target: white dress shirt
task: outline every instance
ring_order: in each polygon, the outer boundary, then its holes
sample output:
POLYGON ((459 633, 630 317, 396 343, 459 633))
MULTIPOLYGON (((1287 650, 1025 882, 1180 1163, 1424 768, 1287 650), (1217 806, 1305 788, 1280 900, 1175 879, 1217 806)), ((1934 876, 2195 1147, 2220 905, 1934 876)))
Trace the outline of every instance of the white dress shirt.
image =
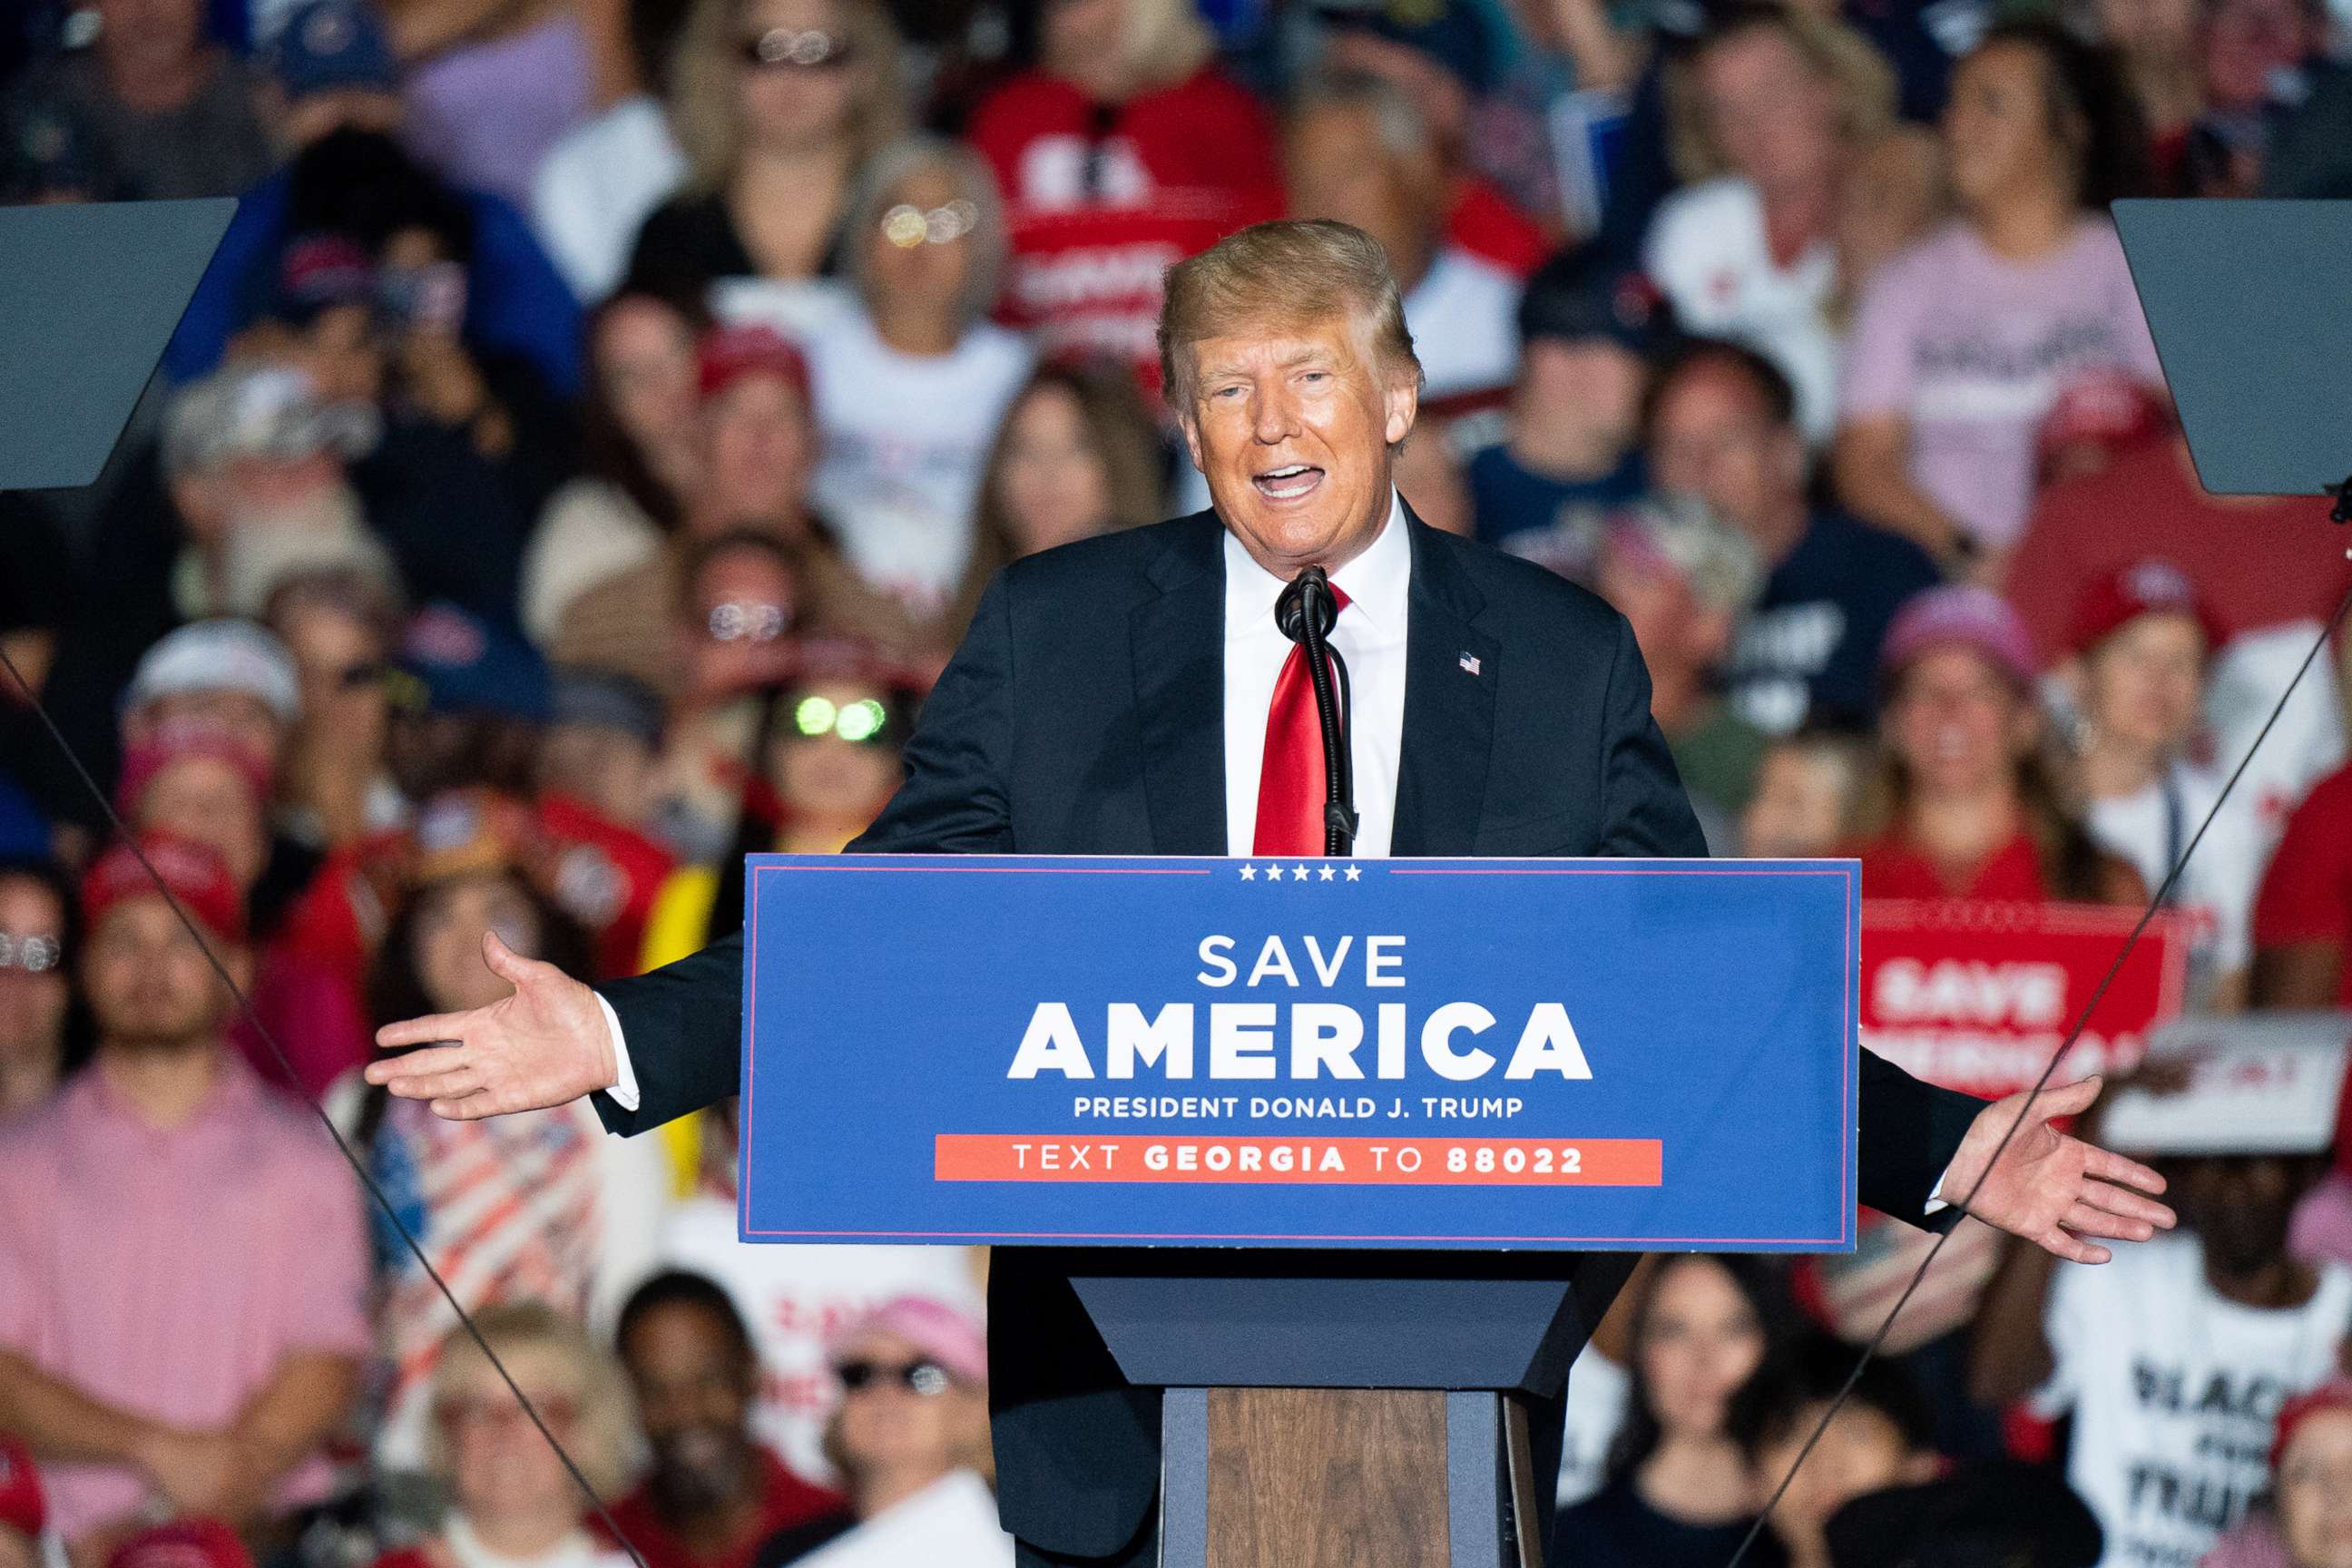
MULTIPOLYGON (((1365 858, 1385 858, 1391 851, 1403 724, 1407 615, 1412 558, 1401 501, 1393 494, 1388 518, 1371 544, 1331 576, 1349 603, 1337 618, 1328 641, 1347 666, 1350 689, 1349 736, 1359 826, 1355 853, 1365 858)), ((1223 539, 1225 570, 1223 699, 1227 854, 1252 856, 1268 715, 1280 670, 1295 646, 1275 623, 1275 605, 1286 583, 1261 568, 1229 530, 1223 539)))

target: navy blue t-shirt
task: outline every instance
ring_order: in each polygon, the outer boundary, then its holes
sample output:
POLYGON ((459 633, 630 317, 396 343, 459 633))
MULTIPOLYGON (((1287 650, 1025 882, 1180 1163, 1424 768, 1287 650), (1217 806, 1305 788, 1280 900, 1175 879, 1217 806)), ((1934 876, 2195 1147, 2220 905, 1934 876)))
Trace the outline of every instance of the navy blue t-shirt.
POLYGON ((1936 564, 1921 547, 1835 510, 1817 510, 1800 542, 1769 575, 1763 595, 1736 639, 1724 678, 1727 690, 1738 714, 1766 733, 1786 733, 1809 720, 1864 725, 1875 715, 1877 656, 1887 626, 1898 606, 1911 595, 1942 581, 1936 564))
POLYGON ((1628 454, 1612 472, 1592 479, 1563 481, 1536 473, 1518 463, 1501 442, 1475 452, 1466 467, 1465 478, 1473 504, 1475 537, 1482 542, 1499 545, 1511 534, 1555 526, 1563 509, 1572 506, 1613 507, 1632 502, 1643 493, 1647 480, 1639 452, 1628 454))

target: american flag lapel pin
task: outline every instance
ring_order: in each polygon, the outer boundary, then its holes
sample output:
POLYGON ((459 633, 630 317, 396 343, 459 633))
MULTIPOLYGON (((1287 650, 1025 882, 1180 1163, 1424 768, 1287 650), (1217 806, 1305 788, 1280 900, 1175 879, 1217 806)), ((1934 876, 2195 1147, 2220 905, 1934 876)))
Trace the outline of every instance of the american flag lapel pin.
POLYGON ((1465 650, 1459 657, 1459 668, 1466 673, 1475 676, 1481 673, 1481 659, 1470 653, 1465 650))

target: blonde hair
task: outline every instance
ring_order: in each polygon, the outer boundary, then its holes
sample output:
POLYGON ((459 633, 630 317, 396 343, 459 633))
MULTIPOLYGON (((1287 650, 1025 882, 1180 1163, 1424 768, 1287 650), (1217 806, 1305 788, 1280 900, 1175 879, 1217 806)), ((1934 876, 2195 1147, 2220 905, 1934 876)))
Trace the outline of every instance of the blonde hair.
MULTIPOLYGON (((599 1498, 614 1498, 628 1480, 635 1418, 632 1400, 618 1366, 580 1325, 541 1301, 526 1300, 485 1307, 473 1319, 489 1350, 510 1369, 527 1362, 552 1369, 563 1393, 576 1403, 578 1416, 564 1446, 599 1498)), ((436 1350, 429 1386, 430 1402, 436 1407, 487 1373, 497 1384, 495 1398, 513 1397, 471 1336, 461 1324, 445 1335, 436 1350)), ((451 1481, 453 1461, 438 1422, 427 1426, 427 1469, 445 1482, 451 1481)))
POLYGON ((1214 56, 1214 36, 1201 19, 1192 0, 1127 0, 1127 67, 1138 90, 1175 85, 1192 76, 1214 56))
POLYGON ((1341 311, 1368 328, 1375 362, 1393 377, 1422 384, 1422 371, 1404 317, 1401 292, 1381 244, 1360 229, 1330 219, 1271 221, 1245 227, 1167 270, 1158 342, 1167 402, 1181 416, 1187 416, 1195 391, 1192 348, 1204 339, 1256 325, 1293 326, 1323 321, 1341 311))
MULTIPOLYGON (((707 193, 722 185, 731 174, 741 154, 743 137, 737 74, 742 69, 740 25, 751 0, 695 0, 671 57, 667 98, 671 120, 688 166, 688 188, 707 193)), ((860 162, 898 132, 902 123, 898 33, 882 0, 829 0, 838 12, 851 55, 846 68, 859 78, 848 112, 846 132, 855 161, 860 162)))
POLYGON ((1838 106, 1839 134, 1850 150, 1870 147, 1896 126, 1897 80, 1891 64, 1865 37, 1843 24, 1771 0, 1750 0, 1719 24, 1685 62, 1668 71, 1665 80, 1670 161, 1678 177, 1689 184, 1728 173, 1730 162, 1715 138, 1697 91, 1695 62, 1698 56, 1725 42, 1753 32, 1769 31, 1785 39, 1811 70, 1828 83, 1838 106))

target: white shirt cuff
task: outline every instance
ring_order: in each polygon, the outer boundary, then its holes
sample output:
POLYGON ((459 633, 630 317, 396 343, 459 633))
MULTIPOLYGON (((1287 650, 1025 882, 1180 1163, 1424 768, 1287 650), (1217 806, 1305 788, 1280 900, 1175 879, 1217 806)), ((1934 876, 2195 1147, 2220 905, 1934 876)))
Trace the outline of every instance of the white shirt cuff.
POLYGON ((594 994, 604 1018, 613 1046, 616 1076, 614 1083, 605 1091, 615 1104, 625 1111, 634 1112, 638 1110, 640 1101, 639 1088, 618 1016, 601 994, 594 994))
MULTIPOLYGON (((1948 1165, 1933 1187, 1923 1208, 1923 1216, 1933 1216, 1949 1205, 1943 1194, 1945 1184, 1950 1173, 1948 1165)), ((629 1084, 633 1100, 626 1108, 634 1110, 635 1081, 633 1077, 628 1076, 624 1067, 625 1080, 629 1084)), ((616 1042, 618 1037, 617 1023, 614 1031, 616 1042)))

